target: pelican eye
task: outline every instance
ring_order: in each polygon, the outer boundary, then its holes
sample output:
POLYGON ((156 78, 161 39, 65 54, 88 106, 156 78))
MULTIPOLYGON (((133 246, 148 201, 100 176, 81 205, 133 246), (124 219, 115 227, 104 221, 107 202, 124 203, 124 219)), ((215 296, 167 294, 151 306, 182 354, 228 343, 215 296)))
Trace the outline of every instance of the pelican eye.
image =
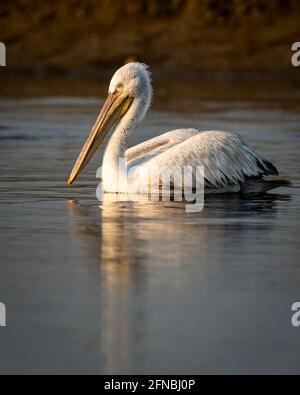
POLYGON ((124 84, 123 83, 119 83, 116 87, 115 90, 116 92, 120 92, 124 90, 124 84))

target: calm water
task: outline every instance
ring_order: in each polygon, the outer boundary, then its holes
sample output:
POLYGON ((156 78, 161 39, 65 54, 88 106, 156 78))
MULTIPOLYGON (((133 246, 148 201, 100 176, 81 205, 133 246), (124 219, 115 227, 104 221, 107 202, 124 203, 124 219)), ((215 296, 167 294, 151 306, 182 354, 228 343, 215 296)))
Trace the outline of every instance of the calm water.
POLYGON ((97 202, 95 173, 101 155, 97 156, 74 188, 67 188, 66 182, 71 168, 97 114, 101 101, 90 91, 82 97, 77 91, 75 96, 56 95, 53 86, 49 97, 26 91, 26 97, 14 98, 14 89, 6 90, 0 101, 0 300, 7 305, 7 328, 0 328, 0 373, 194 373, 300 373, 300 330, 291 326, 291 305, 300 299, 300 175, 300 95, 294 90, 270 88, 266 91, 259 86, 226 90, 212 94, 209 89, 198 95, 201 89, 176 89, 176 85, 158 91, 155 105, 133 140, 132 144, 173 128, 194 126, 203 129, 223 129, 241 133, 295 183, 293 188, 281 188, 260 198, 242 199, 236 197, 207 199, 204 212, 188 215, 180 203, 165 203, 97 202), (165 100, 169 92, 174 93, 174 99, 165 100))

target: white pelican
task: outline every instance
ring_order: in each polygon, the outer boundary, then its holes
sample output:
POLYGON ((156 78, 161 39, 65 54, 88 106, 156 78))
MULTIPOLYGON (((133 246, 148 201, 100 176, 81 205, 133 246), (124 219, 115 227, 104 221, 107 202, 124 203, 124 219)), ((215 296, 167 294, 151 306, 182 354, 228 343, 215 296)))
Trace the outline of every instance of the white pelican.
POLYGON ((201 131, 197 129, 183 129, 172 131, 128 149, 128 140, 143 119, 150 105, 152 97, 152 89, 150 76, 147 65, 139 63, 130 63, 117 70, 110 83, 108 97, 92 130, 78 158, 68 181, 70 186, 93 156, 110 130, 114 129, 103 158, 102 175, 103 191, 112 193, 125 192, 120 185, 119 159, 123 158, 126 162, 128 169, 138 166, 139 175, 144 175, 145 185, 150 181, 148 175, 150 171, 159 167, 178 168, 203 166, 205 173, 205 193, 211 193, 264 192, 288 183, 278 179, 271 181, 264 180, 264 176, 271 175, 279 176, 277 169, 243 141, 239 135, 220 131, 201 131))

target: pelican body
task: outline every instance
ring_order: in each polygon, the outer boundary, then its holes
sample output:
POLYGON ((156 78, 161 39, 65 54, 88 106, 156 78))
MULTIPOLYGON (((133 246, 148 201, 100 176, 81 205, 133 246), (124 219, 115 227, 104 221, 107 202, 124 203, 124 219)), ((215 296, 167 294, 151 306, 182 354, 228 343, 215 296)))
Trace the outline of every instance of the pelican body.
POLYGON ((102 167, 102 185, 104 192, 113 193, 120 193, 127 192, 121 179, 125 174, 120 173, 120 159, 126 162, 127 170, 133 169, 130 182, 134 183, 137 178, 146 185, 152 182, 149 175, 153 170, 163 167, 182 169, 186 166, 204 168, 205 188, 205 194, 218 193, 236 193, 240 192, 249 193, 262 193, 287 183, 278 179, 267 181, 264 177, 269 175, 278 176, 278 170, 251 147, 237 134, 220 131, 201 131, 197 129, 180 129, 166 133, 128 149, 128 144, 130 138, 146 115, 152 100, 152 90, 150 74, 146 65, 139 63, 130 63, 117 70, 110 83, 107 99, 77 160, 67 183, 71 185, 93 156, 111 129, 113 132, 105 150, 102 167))

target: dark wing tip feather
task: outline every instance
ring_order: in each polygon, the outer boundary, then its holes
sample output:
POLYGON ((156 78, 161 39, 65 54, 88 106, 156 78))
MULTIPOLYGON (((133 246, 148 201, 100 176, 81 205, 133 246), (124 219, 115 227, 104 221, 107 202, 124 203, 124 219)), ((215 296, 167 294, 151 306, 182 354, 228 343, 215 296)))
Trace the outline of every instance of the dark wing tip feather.
POLYGON ((264 175, 272 175, 279 176, 279 173, 276 167, 270 162, 266 160, 263 160, 263 162, 257 161, 257 163, 258 167, 264 171, 264 175))

